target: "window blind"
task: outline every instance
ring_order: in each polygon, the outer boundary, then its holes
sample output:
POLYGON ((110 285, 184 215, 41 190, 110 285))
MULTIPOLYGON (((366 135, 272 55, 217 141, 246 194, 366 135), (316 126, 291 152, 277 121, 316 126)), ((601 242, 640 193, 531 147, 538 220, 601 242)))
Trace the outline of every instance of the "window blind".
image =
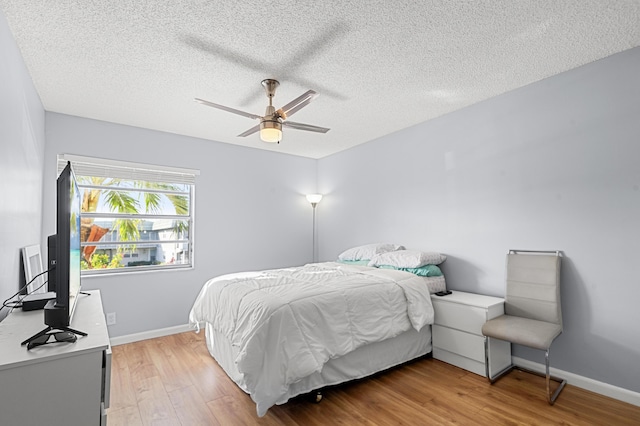
POLYGON ((200 170, 137 163, 67 154, 62 154, 57 156, 57 172, 59 175, 66 165, 67 161, 71 161, 74 172, 78 175, 83 176, 108 177, 122 179, 174 184, 187 184, 194 185, 196 177, 200 174, 200 170))

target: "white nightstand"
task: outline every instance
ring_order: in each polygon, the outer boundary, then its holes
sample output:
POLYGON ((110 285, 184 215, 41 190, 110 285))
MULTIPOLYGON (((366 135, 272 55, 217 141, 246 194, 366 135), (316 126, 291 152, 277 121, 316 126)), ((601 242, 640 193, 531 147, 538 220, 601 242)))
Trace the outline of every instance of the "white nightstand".
MULTIPOLYGON (((431 295, 435 313, 435 319, 433 327, 433 357, 486 377, 485 365, 484 338, 481 332, 482 325, 488 320, 504 314, 504 299, 471 293, 453 291, 451 295, 441 296, 431 295)), ((509 342, 493 339, 489 340, 489 365, 491 376, 511 365, 511 347, 509 342)))

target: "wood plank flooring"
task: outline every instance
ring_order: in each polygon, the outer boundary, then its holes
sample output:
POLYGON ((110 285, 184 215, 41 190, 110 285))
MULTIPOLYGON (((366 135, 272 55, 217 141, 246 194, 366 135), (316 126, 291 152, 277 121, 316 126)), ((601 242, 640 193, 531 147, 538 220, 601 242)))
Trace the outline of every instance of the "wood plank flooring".
POLYGON ((569 385, 563 391, 554 406, 548 406, 544 394, 544 378, 516 371, 490 386, 485 378, 434 359, 422 359, 363 380, 327 389, 320 404, 312 404, 305 398, 296 398, 281 406, 272 407, 264 417, 258 418, 253 401, 232 382, 209 354, 202 333, 187 332, 113 347, 111 397, 108 419, 109 426, 128 425, 376 425, 640 425, 640 407, 618 401, 569 385))

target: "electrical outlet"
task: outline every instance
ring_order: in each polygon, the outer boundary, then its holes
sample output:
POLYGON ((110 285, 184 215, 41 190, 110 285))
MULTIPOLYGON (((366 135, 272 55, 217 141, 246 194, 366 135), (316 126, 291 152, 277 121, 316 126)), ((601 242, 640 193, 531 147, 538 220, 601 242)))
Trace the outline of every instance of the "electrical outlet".
POLYGON ((112 313, 107 313, 106 316, 107 325, 115 325, 116 323, 116 313, 114 312, 110 312, 112 313))

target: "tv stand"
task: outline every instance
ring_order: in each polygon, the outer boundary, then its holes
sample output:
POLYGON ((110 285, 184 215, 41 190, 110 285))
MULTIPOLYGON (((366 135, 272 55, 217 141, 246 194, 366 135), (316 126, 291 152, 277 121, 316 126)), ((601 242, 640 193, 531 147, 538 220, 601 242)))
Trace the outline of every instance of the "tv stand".
MULTIPOLYGON (((25 345, 53 330, 67 331, 80 336, 87 336, 87 333, 75 330, 69 327, 68 316, 69 309, 66 307, 57 305, 54 300, 50 300, 44 307, 44 322, 47 327, 21 343, 21 345, 25 345)), ((85 294, 90 295, 90 292, 85 294)), ((29 346, 28 350, 32 348, 29 346)))
POLYGON ((72 344, 47 344, 28 350, 20 344, 24 338, 45 326, 42 311, 24 311, 14 310, 0 324, 0 425, 70 425, 97 426, 106 424, 109 401, 111 369, 111 348, 99 290, 91 290, 92 297, 81 297, 77 302, 76 309, 69 327, 76 330, 80 328, 89 334, 72 344))
POLYGON ((80 331, 67 327, 55 327, 49 326, 27 339, 21 342, 21 346, 26 345, 36 339, 54 330, 65 331, 70 332, 77 335, 83 336, 87 336, 88 334, 84 332, 80 331))

